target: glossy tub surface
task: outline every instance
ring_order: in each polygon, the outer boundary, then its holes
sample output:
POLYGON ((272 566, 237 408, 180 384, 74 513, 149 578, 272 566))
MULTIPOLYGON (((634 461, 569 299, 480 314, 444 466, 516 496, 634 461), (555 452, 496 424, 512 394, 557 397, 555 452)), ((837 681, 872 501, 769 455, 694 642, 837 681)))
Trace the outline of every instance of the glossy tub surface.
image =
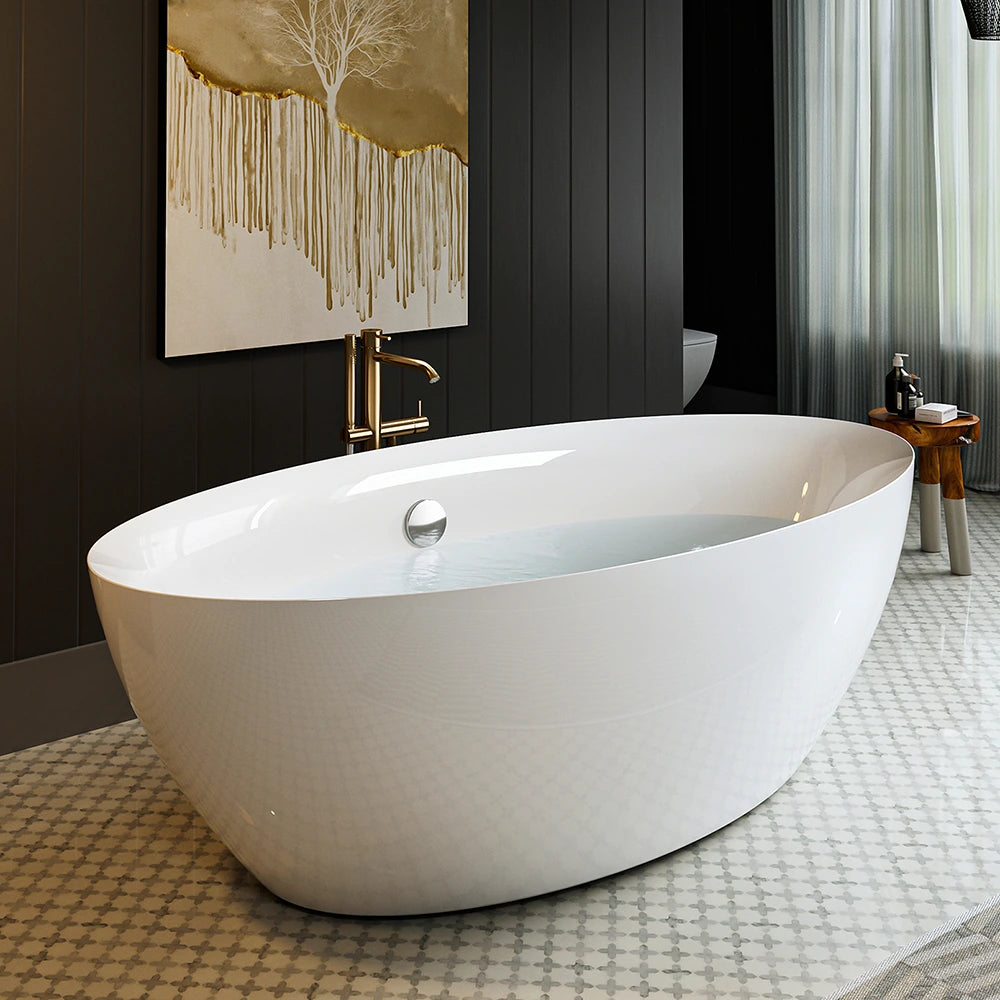
POLYGON ((912 482, 912 450, 896 436, 863 425, 798 417, 723 415, 636 418, 528 428, 419 443, 282 470, 201 493, 138 516, 100 539, 87 559, 106 637, 132 704, 168 769, 223 842, 273 893, 304 907, 353 914, 409 914, 481 906, 572 886, 652 860, 720 828, 766 799, 793 774, 845 692, 881 614, 900 553, 912 482), (446 534, 427 554, 515 530, 663 514, 781 517, 786 527, 697 551, 528 581, 419 593, 323 598, 324 579, 362 579, 372 562, 411 555, 401 524, 411 504, 428 497, 449 513, 446 534))

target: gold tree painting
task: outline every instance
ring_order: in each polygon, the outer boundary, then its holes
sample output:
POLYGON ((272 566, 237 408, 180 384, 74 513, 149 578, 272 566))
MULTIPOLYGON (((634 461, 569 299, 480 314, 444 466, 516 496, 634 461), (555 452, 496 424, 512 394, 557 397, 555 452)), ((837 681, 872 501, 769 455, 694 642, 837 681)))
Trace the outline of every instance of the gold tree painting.
POLYGON ((165 352, 168 357, 337 338, 369 325, 397 332, 467 324, 468 0, 168 0, 166 95, 166 235, 165 352))

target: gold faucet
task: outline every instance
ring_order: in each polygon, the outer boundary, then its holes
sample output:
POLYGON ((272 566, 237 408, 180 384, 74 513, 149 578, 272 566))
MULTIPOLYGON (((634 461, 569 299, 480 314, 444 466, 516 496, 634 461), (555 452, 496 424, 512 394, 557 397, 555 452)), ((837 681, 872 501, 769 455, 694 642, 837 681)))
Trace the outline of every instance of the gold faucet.
POLYGON ((391 339, 379 329, 366 329, 357 334, 345 335, 345 425, 343 436, 348 454, 353 453, 355 445, 362 444, 365 450, 380 449, 384 443, 393 444, 398 436, 423 432, 429 429, 429 419, 422 414, 422 402, 418 401, 418 416, 385 421, 381 418, 381 364, 388 364, 417 368, 425 373, 432 384, 441 378, 433 367, 421 360, 381 351, 381 342, 391 339), (359 426, 356 421, 356 375, 358 364, 358 337, 361 341, 363 377, 363 403, 365 422, 359 426))

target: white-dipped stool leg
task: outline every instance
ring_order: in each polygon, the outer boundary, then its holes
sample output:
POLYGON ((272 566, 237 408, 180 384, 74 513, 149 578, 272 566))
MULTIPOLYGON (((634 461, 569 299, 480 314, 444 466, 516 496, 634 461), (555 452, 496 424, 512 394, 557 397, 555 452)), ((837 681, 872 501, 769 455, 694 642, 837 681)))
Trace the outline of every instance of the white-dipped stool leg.
POLYGON ((940 483, 931 484, 920 482, 919 487, 920 533, 921 549, 926 552, 939 552, 941 548, 941 488, 940 483))
POLYGON ((951 572, 955 575, 972 575, 969 535, 965 499, 949 499, 945 498, 943 502, 948 541, 951 572))

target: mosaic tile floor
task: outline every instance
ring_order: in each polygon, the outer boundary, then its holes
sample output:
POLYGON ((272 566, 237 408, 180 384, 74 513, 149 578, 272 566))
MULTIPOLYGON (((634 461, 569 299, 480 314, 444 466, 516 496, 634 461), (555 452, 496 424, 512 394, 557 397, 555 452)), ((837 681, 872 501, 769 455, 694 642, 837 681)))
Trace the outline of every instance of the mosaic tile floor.
POLYGON ((1000 887, 1000 496, 969 495, 975 576, 950 577, 946 554, 920 554, 914 515, 889 603, 870 650, 836 717, 793 780, 753 813, 697 844, 629 873, 547 897, 464 914, 404 920, 349 920, 301 911, 272 898, 217 842, 160 765, 137 722, 129 723, 0 758, 0 997, 151 1000, 250 997, 564 1000, 624 996, 822 1000, 924 933, 982 903, 1000 887))

